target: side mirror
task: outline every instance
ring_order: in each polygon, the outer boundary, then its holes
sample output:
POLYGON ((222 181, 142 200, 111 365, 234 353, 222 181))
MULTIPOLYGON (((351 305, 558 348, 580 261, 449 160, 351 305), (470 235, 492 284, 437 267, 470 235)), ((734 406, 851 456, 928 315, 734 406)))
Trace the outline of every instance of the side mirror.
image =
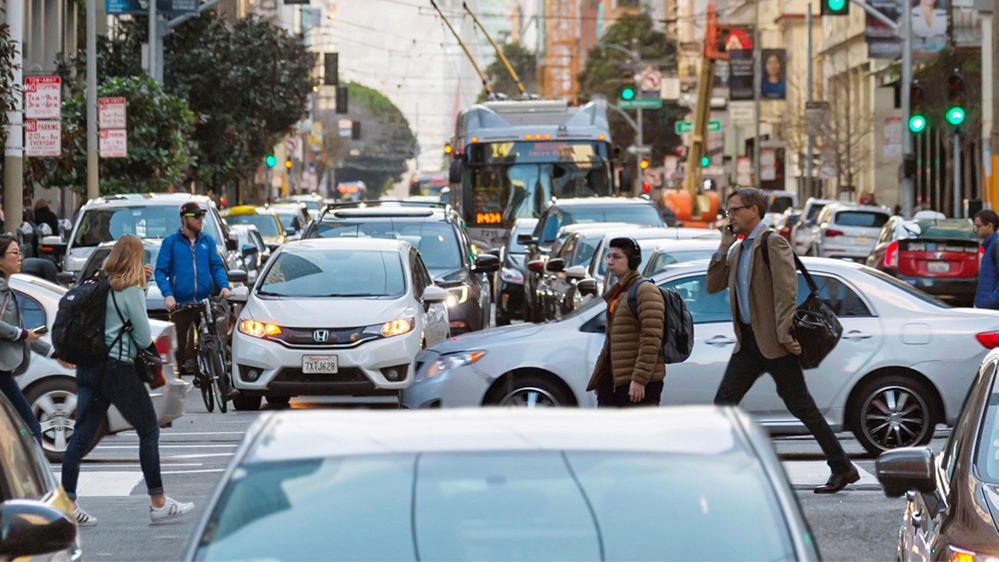
POLYGON ((497 271, 500 266, 499 258, 491 254, 486 253, 476 256, 474 266, 474 272, 491 273, 497 271))
POLYGON ((6 558, 13 559, 66 550, 76 546, 77 530, 75 523, 61 511, 39 501, 33 500, 9 500, 0 505, 0 551, 6 558))
POLYGON ((564 258, 552 258, 547 261, 546 267, 547 272, 560 272, 564 270, 564 258))
POLYGON ((259 248, 252 244, 244 244, 241 249, 242 256, 246 256, 255 255, 259 253, 259 248))
POLYGON ((261 254, 260 262, 261 268, 268 262, 272 255, 270 251, 268 251, 261 254))
POLYGON ((446 301, 450 293, 447 290, 435 285, 431 285, 426 287, 423 293, 422 298, 424 303, 442 303, 446 301))
POLYGON ((885 495, 891 497, 899 497, 909 490, 930 493, 936 490, 935 469, 932 450, 928 447, 902 448, 886 451, 879 456, 876 461, 876 475, 884 490, 885 495))
POLYGON ((69 271, 62 271, 57 273, 57 279, 60 284, 68 286, 74 284, 76 280, 76 273, 69 271))
POLYGON ((498 259, 500 257, 501 249, 499 248, 492 248, 483 253, 487 254, 492 255, 497 257, 498 259))
POLYGON ((580 280, 585 279, 586 275, 586 268, 581 265, 572 266, 565 270, 565 274, 566 278, 571 279, 580 280))
POLYGON ((593 279, 585 279, 577 282, 577 289, 581 295, 596 295, 598 292, 598 282, 593 279))
POLYGON ((67 245, 60 236, 51 235, 42 237, 40 245, 45 246, 56 246, 61 247, 67 245))
POLYGON ((234 269, 229 271, 227 276, 229 281, 233 283, 246 283, 247 281, 248 275, 246 271, 238 269, 234 269))
POLYGON ((298 233, 298 229, 291 227, 290 227, 284 231, 287 236, 293 236, 297 234, 298 233))
POLYGON ((528 270, 534 273, 542 273, 545 268, 545 262, 542 260, 533 260, 529 262, 528 261, 527 266, 528 270))
POLYGON ((461 179, 463 168, 463 163, 460 159, 456 159, 451 162, 449 169, 449 184, 456 184, 461 183, 461 179))
POLYGON ((530 233, 519 233, 516 240, 519 245, 526 246, 537 245, 538 239, 534 238, 530 233))
POLYGON ((277 250, 278 246, 278 244, 266 244, 267 247, 270 253, 272 253, 277 250))
POLYGON ((812 227, 816 225, 818 221, 814 218, 811 219, 808 219, 805 224, 808 227, 812 227))
POLYGON ((238 237, 234 232, 230 232, 227 238, 225 243, 226 249, 230 251, 234 251, 238 249, 238 237))

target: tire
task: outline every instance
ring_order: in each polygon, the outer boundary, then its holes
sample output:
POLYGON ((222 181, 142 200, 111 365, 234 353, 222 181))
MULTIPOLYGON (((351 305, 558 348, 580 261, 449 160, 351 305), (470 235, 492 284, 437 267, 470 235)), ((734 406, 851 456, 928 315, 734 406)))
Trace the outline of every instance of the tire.
POLYGON ((924 445, 932 439, 935 427, 940 418, 935 393, 920 381, 910 376, 894 374, 879 377, 868 382, 856 393, 847 413, 849 426, 860 443, 874 457, 887 450, 900 447, 924 445))
MULTIPOLYGON (((25 390, 25 396, 32 409, 33 413, 42 426, 42 441, 44 454, 50 462, 61 462, 62 458, 75 426, 77 395, 76 381, 67 377, 55 376, 40 380, 25 390)), ((108 431, 106 415, 92 441, 84 451, 84 455, 90 452, 108 431)))
POLYGON ((214 397, 219 409, 222 414, 228 411, 227 397, 230 391, 223 360, 222 359, 222 352, 215 341, 210 340, 206 342, 206 348, 208 355, 214 397))
POLYGON ((512 384, 502 383, 494 394, 492 403, 499 406, 518 407, 562 407, 574 405, 571 395, 561 386, 545 377, 531 374, 514 376, 512 384))
POLYGON ((259 409, 261 404, 262 398, 261 396, 242 396, 238 395, 233 397, 232 400, 234 406, 237 411, 255 411, 259 409))
POLYGON ((206 409, 209 413, 214 411, 215 401, 215 394, 214 385, 212 382, 210 362, 205 350, 200 350, 197 355, 197 362, 199 382, 203 400, 206 409))
POLYGON ((290 404, 290 396, 276 395, 267 395, 267 404, 275 408, 280 409, 285 409, 289 408, 290 404))

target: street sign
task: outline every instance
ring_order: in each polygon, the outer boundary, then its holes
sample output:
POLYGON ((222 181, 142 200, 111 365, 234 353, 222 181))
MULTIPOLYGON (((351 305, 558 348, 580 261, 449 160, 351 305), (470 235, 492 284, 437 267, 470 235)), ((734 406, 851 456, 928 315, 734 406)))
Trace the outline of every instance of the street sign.
POLYGON ((640 86, 643 94, 654 95, 659 93, 661 86, 661 73, 650 66, 642 72, 640 80, 640 86))
POLYGON ((125 129, 105 129, 99 131, 99 156, 102 158, 123 158, 127 157, 127 133, 125 129))
POLYGON ((29 157, 60 157, 61 145, 61 122, 57 120, 51 121, 25 120, 24 126, 25 140, 25 155, 29 157))
POLYGON ((124 97, 102 97, 98 99, 98 120, 100 129, 122 129, 126 128, 126 102, 124 97))
POLYGON ((751 178, 752 170, 751 159, 748 157, 738 157, 736 163, 736 182, 738 185, 745 186, 751 185, 751 178))
MULTIPOLYGON (((675 130, 676 134, 692 133, 694 129, 694 125, 693 122, 687 121, 677 121, 675 124, 675 130)), ((721 125, 720 121, 709 121, 707 129, 710 132, 721 131, 721 125)))
POLYGON ((60 119, 61 113, 61 81, 59 76, 30 76, 25 78, 24 93, 24 110, 26 119, 60 119))
MULTIPOLYGON (((105 0, 105 10, 108 15, 146 15, 149 13, 148 0, 105 0)), ((197 13, 198 9, 198 0, 157 0, 156 7, 158 12, 169 17, 174 17, 180 15, 197 13)))
POLYGON ((752 101, 733 101, 728 104, 728 114, 732 123, 741 124, 750 124, 754 121, 755 109, 752 101))
POLYGON ((657 97, 653 98, 644 98, 641 97, 630 100, 618 100, 618 107, 621 109, 658 109, 662 107, 662 99, 657 97))

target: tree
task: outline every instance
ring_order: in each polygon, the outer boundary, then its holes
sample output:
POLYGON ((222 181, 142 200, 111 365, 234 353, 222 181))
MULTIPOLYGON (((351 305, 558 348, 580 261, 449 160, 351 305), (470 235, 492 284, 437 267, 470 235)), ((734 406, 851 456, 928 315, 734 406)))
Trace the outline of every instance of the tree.
MULTIPOLYGON (((196 117, 183 98, 166 93, 160 84, 147 77, 112 78, 98 87, 98 97, 125 97, 127 112, 128 158, 102 158, 99 163, 100 189, 101 194, 168 191, 185 182, 195 161, 194 148, 189 139, 196 122, 196 117)), ((82 196, 86 195, 87 146, 86 141, 86 109, 83 93, 78 93, 63 101, 62 118, 62 155, 55 158, 33 158, 26 160, 26 172, 27 184, 70 186, 82 196)))
POLYGON ((14 59, 16 52, 16 44, 10 40, 8 23, 0 23, 0 145, 5 146, 8 121, 7 113, 14 110, 15 95, 20 86, 13 83, 14 59))
POLYGON ((324 131, 330 132, 324 143, 328 155, 337 165, 337 181, 361 180, 374 191, 370 196, 377 196, 385 185, 399 180, 407 169, 406 160, 413 157, 416 146, 416 140, 407 121, 398 108, 386 97, 378 91, 351 81, 348 86, 350 120, 361 122, 361 138, 357 140, 346 139, 338 136, 338 120, 345 117, 326 110, 321 115, 324 131))
MULTIPOLYGON (((629 50, 637 49, 643 62, 649 63, 654 62, 663 67, 676 67, 676 43, 666 41, 665 35, 653 29, 653 22, 647 13, 636 15, 622 16, 601 38, 602 44, 619 46, 629 50), (632 38, 637 39, 633 45, 632 38)), ((629 66, 628 55, 615 48, 603 48, 599 43, 588 51, 585 68, 578 75, 581 97, 585 99, 599 94, 607 98, 609 104, 616 104, 619 90, 625 83, 622 72, 629 66)), ((652 160, 661 162, 665 154, 672 154, 681 141, 674 131, 672 123, 681 118, 685 111, 674 104, 664 104, 660 110, 643 110, 643 143, 652 146, 652 160)), ((621 116, 612 110, 609 114, 611 137, 617 146, 627 146, 635 144, 636 136, 634 131, 621 116)))
MULTIPOLYGON (((532 94, 537 92, 537 55, 523 47, 520 43, 515 42, 502 45, 502 52, 516 73, 527 93, 532 94)), ((495 93, 501 93, 511 98, 519 97, 519 90, 501 60, 497 59, 484 70, 491 89, 495 93)), ((478 96, 478 102, 486 101, 487 97, 484 89, 478 96)))

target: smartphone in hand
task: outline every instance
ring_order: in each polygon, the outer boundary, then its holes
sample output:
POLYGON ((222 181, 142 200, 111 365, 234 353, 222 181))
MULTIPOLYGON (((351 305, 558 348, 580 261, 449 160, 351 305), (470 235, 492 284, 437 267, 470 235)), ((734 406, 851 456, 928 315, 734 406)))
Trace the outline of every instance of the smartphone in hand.
POLYGON ((47 326, 43 325, 30 330, 35 334, 40 336, 48 333, 49 330, 48 330, 47 326))

